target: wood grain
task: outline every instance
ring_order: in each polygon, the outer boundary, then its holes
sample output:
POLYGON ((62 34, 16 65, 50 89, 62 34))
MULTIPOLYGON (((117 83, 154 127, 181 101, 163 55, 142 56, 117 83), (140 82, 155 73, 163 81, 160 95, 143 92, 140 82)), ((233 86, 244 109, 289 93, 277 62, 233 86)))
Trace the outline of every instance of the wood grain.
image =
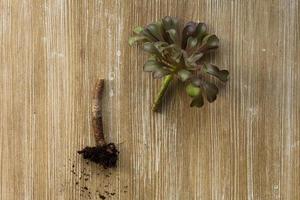
POLYGON ((159 199, 244 200, 300 200, 300 102, 300 1, 294 0, 86 0, 0 0, 0 186, 0 200, 23 199, 100 199, 100 194, 109 199, 159 199), (177 16, 184 20, 197 20, 206 22, 212 32, 216 33, 221 39, 221 48, 210 57, 211 62, 230 70, 230 83, 223 87, 217 101, 200 109, 188 108, 189 99, 180 86, 171 88, 164 103, 162 114, 151 113, 151 102, 159 86, 159 81, 153 80, 150 75, 141 71, 146 56, 139 47, 130 48, 127 43, 133 27, 151 22, 167 15, 177 16), (104 102, 104 127, 108 141, 119 143, 120 159, 118 169, 106 171, 81 159, 75 152, 86 145, 94 144, 91 126, 91 106, 93 84, 100 77, 107 79, 104 102))

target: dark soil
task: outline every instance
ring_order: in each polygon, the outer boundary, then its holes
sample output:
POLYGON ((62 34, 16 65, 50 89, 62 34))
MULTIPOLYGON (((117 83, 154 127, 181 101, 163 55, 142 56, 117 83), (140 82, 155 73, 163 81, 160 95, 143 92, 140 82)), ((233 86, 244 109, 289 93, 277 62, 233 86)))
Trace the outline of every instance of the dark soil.
POLYGON ((106 199, 106 197, 100 194, 99 193, 99 198, 103 199, 102 200, 106 199))
POLYGON ((89 147, 88 146, 77 152, 80 154, 82 154, 83 158, 89 160, 93 162, 101 165, 105 168, 111 168, 116 167, 119 152, 116 148, 115 144, 114 143, 110 143, 103 146, 89 147))

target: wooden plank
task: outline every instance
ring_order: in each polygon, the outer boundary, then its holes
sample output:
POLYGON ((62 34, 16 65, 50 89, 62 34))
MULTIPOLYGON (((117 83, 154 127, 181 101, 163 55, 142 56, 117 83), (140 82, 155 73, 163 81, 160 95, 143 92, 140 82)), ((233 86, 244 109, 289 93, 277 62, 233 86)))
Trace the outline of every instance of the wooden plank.
POLYGON ((89 0, 83 1, 63 0, 0 0, 0 152, 0 200, 23 199, 99 199, 103 196, 107 199, 217 199, 257 199, 261 200, 280 199, 300 199, 300 92, 300 20, 299 16, 300 4, 298 0, 253 0, 249 1, 191 0, 89 0), (163 105, 162 114, 151 113, 151 103, 160 83, 141 70, 147 56, 139 47, 130 48, 126 42, 133 28, 161 18, 167 15, 176 16, 184 20, 197 20, 206 22, 211 30, 221 38, 221 48, 208 58, 211 62, 230 70, 231 80, 222 88, 217 101, 200 109, 188 108, 189 100, 179 82, 171 88, 163 105), (91 128, 91 91, 98 76, 106 79, 104 106, 104 123, 107 140, 117 143, 121 153, 118 169, 104 170, 83 160, 75 152, 86 145, 94 144, 91 128))

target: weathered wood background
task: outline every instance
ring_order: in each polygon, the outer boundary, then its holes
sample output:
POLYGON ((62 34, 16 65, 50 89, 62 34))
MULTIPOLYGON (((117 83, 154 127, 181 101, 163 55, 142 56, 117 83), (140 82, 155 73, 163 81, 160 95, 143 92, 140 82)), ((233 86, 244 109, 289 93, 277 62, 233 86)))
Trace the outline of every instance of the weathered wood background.
POLYGON ((89 199, 140 199, 183 200, 198 199, 273 200, 277 199, 300 200, 300 4, 298 0, 106 0, 0 0, 0 152, 0 200, 89 199), (217 101, 200 109, 191 109, 188 105, 189 99, 181 88, 172 88, 160 114, 151 113, 150 107, 153 97, 159 86, 159 81, 153 80, 150 75, 141 71, 146 56, 139 47, 130 48, 127 43, 133 27, 151 22, 167 15, 177 16, 185 20, 197 20, 206 22, 212 32, 216 33, 221 39, 221 48, 211 56, 211 62, 230 70, 231 80, 221 91, 217 101), (104 107, 105 129, 108 140, 118 143, 121 153, 118 169, 106 171, 90 163, 86 163, 76 154, 76 150, 94 143, 91 131, 91 91, 98 76, 107 79, 105 91, 104 107))

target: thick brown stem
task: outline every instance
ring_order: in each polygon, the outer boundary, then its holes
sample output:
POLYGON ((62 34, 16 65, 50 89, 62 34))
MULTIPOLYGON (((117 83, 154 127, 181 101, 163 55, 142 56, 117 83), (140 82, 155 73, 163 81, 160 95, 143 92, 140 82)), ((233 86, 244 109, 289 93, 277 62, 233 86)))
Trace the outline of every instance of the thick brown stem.
POLYGON ((94 133, 95 141, 97 146, 102 146, 106 144, 103 131, 102 111, 101 106, 103 92, 104 86, 104 79, 99 79, 96 83, 93 96, 92 109, 92 124, 94 133))
POLYGON ((103 79, 99 79, 96 83, 95 88, 93 93, 92 112, 92 126, 93 128, 96 145, 96 147, 91 147, 87 146, 83 149, 77 152, 80 154, 82 154, 83 158, 102 165, 105 168, 116 167, 117 162, 119 153, 114 143, 112 143, 106 144, 103 131, 102 112, 101 106, 102 104, 102 98, 104 85, 104 81, 103 79))

